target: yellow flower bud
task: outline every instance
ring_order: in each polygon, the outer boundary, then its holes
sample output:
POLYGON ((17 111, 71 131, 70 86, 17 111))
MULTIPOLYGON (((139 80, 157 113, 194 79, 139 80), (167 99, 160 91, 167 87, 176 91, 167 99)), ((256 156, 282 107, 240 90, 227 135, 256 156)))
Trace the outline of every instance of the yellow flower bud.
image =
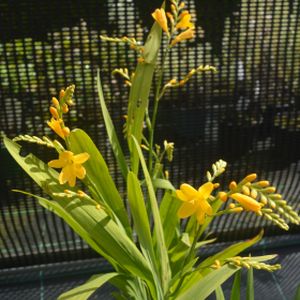
POLYGON ((276 188, 272 186, 268 187, 264 190, 266 193, 274 193, 276 190, 276 188))
POLYGON ((266 187, 270 185, 269 181, 265 180, 257 182, 258 185, 262 187, 266 187))
POLYGON ((257 199, 256 198, 258 194, 256 190, 254 189, 252 189, 251 192, 251 196, 253 199, 257 199))
POLYGON ((52 104, 53 104, 55 108, 59 108, 60 106, 59 102, 56 97, 52 97, 52 104))
POLYGON ((249 187, 248 187, 244 185, 243 187, 242 185, 242 190, 243 194, 247 195, 248 197, 250 195, 250 191, 249 187))
POLYGON ((87 195, 82 191, 82 190, 78 190, 77 193, 79 197, 83 197, 87 195))
POLYGON ((243 211, 244 209, 241 207, 236 207, 230 210, 232 211, 229 212, 238 213, 239 213, 243 211))
POLYGON ((264 205, 266 205, 268 202, 267 198, 263 195, 261 195, 261 197, 260 202, 264 205))
POLYGON ((61 101, 64 96, 65 94, 65 91, 62 89, 59 94, 59 98, 61 101))
POLYGON ((96 207, 97 210, 100 210, 101 208, 100 204, 97 204, 96 207))
POLYGON ((69 110, 69 109, 67 104, 63 104, 62 109, 63 113, 67 113, 69 110))
POLYGON ((194 28, 190 28, 186 30, 181 33, 177 36, 175 38, 172 42, 171 45, 173 46, 178 43, 182 41, 194 38, 195 34, 194 28))
POLYGON ((215 189, 219 188, 220 184, 218 183, 214 183, 214 189, 215 189))
POLYGON ((54 119, 58 120, 59 119, 59 115, 57 109, 55 107, 51 106, 49 110, 50 110, 50 112, 54 119))
POLYGON ((174 23, 174 19, 173 15, 169 12, 166 13, 166 14, 172 24, 174 23))
POLYGON ((230 203, 228 207, 230 208, 228 209, 232 209, 236 207, 237 206, 233 203, 230 203))
POLYGON ((223 192, 219 192, 218 195, 218 199, 219 197, 221 201, 226 202, 226 201, 228 198, 227 193, 223 192))
POLYGON ((230 196, 230 197, 240 203, 245 209, 250 211, 259 212, 261 209, 261 205, 259 202, 248 196, 240 193, 235 193, 230 196))
POLYGON ((242 180, 246 182, 251 182, 255 180, 257 178, 257 174, 255 173, 253 173, 248 175, 242 180))
POLYGON ((152 14, 152 16, 162 29, 164 31, 168 34, 169 34, 167 19, 165 11, 163 8, 159 8, 161 9, 156 9, 152 14))
POLYGON ((179 6, 180 10, 181 9, 185 7, 185 3, 183 2, 181 2, 179 6))
POLYGON ((229 188, 231 191, 236 189, 237 187, 237 183, 234 181, 233 181, 229 184, 229 188))
POLYGON ((64 135, 64 137, 67 137, 70 133, 70 129, 68 127, 64 127, 63 129, 62 127, 62 131, 64 135))

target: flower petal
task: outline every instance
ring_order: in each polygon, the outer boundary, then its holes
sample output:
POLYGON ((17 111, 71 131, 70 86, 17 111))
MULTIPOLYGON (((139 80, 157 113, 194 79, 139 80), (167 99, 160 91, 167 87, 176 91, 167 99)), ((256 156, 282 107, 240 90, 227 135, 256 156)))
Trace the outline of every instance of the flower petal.
POLYGON ((209 182, 206 183, 199 187, 198 191, 198 195, 200 196, 199 194, 201 194, 202 199, 206 200, 210 195, 212 192, 214 188, 214 187, 213 183, 209 182))
POLYGON ((79 179, 83 179, 84 178, 86 174, 86 170, 83 166, 79 165, 75 165, 74 170, 76 172, 74 172, 77 178, 78 177, 79 179))
POLYGON ((198 222, 198 223, 202 225, 204 223, 205 219, 205 213, 201 210, 200 209, 197 213, 196 217, 198 222))
POLYGON ((68 178, 68 182, 71 187, 74 187, 76 183, 76 176, 72 176, 68 178))
POLYGON ((88 153, 85 152, 83 153, 78 154, 73 157, 73 160, 75 164, 82 164, 90 158, 88 157, 90 157, 88 153))
POLYGON ((49 162, 48 161, 48 166, 54 168, 62 168, 66 165, 65 164, 62 160, 58 159, 59 160, 53 160, 49 162))
POLYGON ((66 183, 67 181, 64 177, 64 173, 62 170, 59 175, 59 179, 58 177, 59 181, 59 183, 62 184, 66 183))
POLYGON ((190 216, 195 213, 196 209, 194 202, 184 202, 179 209, 177 213, 179 218, 186 218, 190 216))
POLYGON ((176 196, 182 201, 189 201, 190 199, 180 190, 176 190, 176 196))
POLYGON ((209 201, 204 200, 200 200, 198 201, 199 211, 201 210, 203 212, 208 215, 212 215, 213 211, 212 212, 212 208, 208 202, 209 201))
POLYGON ((197 190, 192 187, 191 185, 185 183, 180 186, 180 189, 189 200, 191 200, 196 197, 197 197, 197 190))

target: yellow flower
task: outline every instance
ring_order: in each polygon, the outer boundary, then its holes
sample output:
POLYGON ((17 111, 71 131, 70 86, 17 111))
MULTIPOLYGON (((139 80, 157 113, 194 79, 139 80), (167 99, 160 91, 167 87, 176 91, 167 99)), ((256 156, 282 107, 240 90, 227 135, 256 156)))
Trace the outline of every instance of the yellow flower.
POLYGON ((173 46, 179 42, 193 38, 195 34, 194 29, 195 28, 190 28, 186 30, 181 33, 177 36, 175 38, 172 42, 171 45, 173 46))
POLYGON ((194 25, 191 21, 190 23, 191 17, 191 16, 188 11, 184 11, 180 16, 180 21, 177 23, 176 28, 179 29, 194 28, 194 25))
POLYGON ((212 215, 212 209, 210 205, 207 200, 214 188, 214 186, 211 182, 207 182, 201 186, 198 190, 195 189, 191 186, 187 184, 183 184, 180 186, 180 190, 176 190, 176 194, 179 199, 184 202, 178 211, 178 216, 181 218, 186 218, 196 213, 196 217, 199 224, 203 224, 205 219, 205 215, 212 215))
POLYGON ((77 176, 80 180, 84 178, 86 174, 85 168, 81 165, 89 159, 89 154, 87 153, 81 153, 76 155, 75 156, 73 152, 69 151, 64 151, 59 154, 59 159, 57 160, 53 160, 48 163, 49 166, 53 168, 62 168, 62 170, 60 174, 59 175, 59 180, 60 184, 64 184, 64 183, 68 182, 71 187, 74 187, 76 183, 76 178, 77 176))
POLYGON ((68 137, 68 131, 63 129, 61 125, 62 124, 62 120, 61 119, 57 120, 53 118, 51 118, 51 120, 47 122, 48 126, 57 134, 62 138, 64 139, 67 135, 68 137))
POLYGON ((163 30, 164 31, 168 34, 169 34, 167 19, 165 11, 163 8, 159 8, 161 9, 156 9, 152 14, 152 16, 159 25, 163 30))
POLYGON ((230 197, 240 203, 244 208, 244 209, 255 212, 259 212, 261 209, 261 205, 259 202, 248 196, 240 193, 235 193, 231 195, 230 196, 230 197))

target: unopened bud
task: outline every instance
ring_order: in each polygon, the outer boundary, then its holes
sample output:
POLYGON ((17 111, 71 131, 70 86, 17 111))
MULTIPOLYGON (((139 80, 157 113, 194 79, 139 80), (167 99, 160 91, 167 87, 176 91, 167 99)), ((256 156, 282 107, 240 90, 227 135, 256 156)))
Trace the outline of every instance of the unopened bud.
POLYGON ((260 202, 265 205, 269 202, 268 201, 267 198, 263 195, 261 195, 261 197, 260 202))
POLYGON ((266 187, 270 185, 269 181, 265 180, 257 182, 258 185, 262 187, 266 187))
POLYGON ((65 91, 62 89, 59 94, 59 98, 61 101, 64 96, 65 94, 65 91))
POLYGON ((271 198, 275 200, 279 200, 282 199, 282 195, 278 193, 276 194, 270 195, 270 199, 271 198))
POLYGON ((269 199, 269 203, 272 209, 275 209, 276 207, 276 203, 274 201, 270 200, 269 199))
POLYGON ((242 190, 243 194, 247 195, 248 197, 250 195, 250 191, 249 187, 248 187, 244 185, 243 187, 242 185, 242 190))
POLYGON ((233 203, 230 203, 228 207, 230 208, 228 209, 232 209, 236 207, 237 206, 233 203))
POLYGON ((169 179, 169 171, 165 170, 165 175, 166 179, 169 179))
POLYGON ((100 204, 97 204, 96 207, 97 210, 100 210, 101 208, 100 204))
POLYGON ((82 190, 78 190, 77 193, 79 197, 83 197, 87 195, 82 191, 82 190))
POLYGON ((223 192, 219 192, 218 194, 218 198, 219 197, 221 201, 226 202, 226 201, 228 198, 227 193, 223 192))
POLYGON ((181 9, 185 7, 185 3, 183 2, 181 2, 179 6, 180 10, 181 9))
POLYGON ((53 104, 55 108, 59 108, 60 106, 58 99, 56 97, 52 97, 52 104, 53 104))
POLYGON ((62 109, 63 113, 68 113, 69 109, 67 104, 63 104, 62 109))
POLYGON ((63 127, 65 128, 62 128, 63 133, 66 138, 70 133, 70 129, 67 127, 63 127))
POLYGON ((274 193, 276 190, 276 188, 272 186, 267 188, 264 190, 266 193, 274 193))
POLYGON ((229 185, 229 189, 231 190, 235 190, 237 187, 237 183, 234 181, 232 181, 229 185))
POLYGON ((214 189, 215 189, 219 188, 220 184, 219 183, 215 183, 214 185, 214 189))
POLYGON ((51 106, 49 110, 50 110, 50 112, 53 117, 53 118, 58 119, 59 119, 59 115, 57 109, 55 107, 51 106))
POLYGON ((256 199, 258 194, 256 190, 254 189, 252 189, 251 192, 251 194, 250 194, 252 198, 256 199))
POLYGON ((255 180, 257 178, 257 174, 255 173, 253 173, 248 175, 242 180, 246 182, 251 182, 255 180))
POLYGON ((243 211, 244 209, 241 207, 236 207, 230 210, 232 211, 229 212, 235 213, 239 213, 243 211))

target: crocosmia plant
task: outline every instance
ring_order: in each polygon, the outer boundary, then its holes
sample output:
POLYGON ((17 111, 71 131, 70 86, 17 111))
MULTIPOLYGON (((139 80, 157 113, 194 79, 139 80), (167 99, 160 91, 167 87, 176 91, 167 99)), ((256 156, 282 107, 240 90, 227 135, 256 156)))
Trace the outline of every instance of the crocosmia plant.
POLYGON ((73 99, 75 86, 71 85, 52 98, 48 125, 53 131, 52 137, 18 136, 12 140, 4 136, 5 146, 16 161, 49 197, 47 198, 23 192, 37 199, 40 204, 60 217, 95 251, 110 263, 114 272, 102 274, 101 269, 84 284, 61 295, 59 299, 86 299, 106 282, 116 286, 115 299, 174 299, 179 300, 204 299, 214 292, 220 297, 222 293, 221 284, 234 274, 233 296, 239 295, 241 268, 247 268, 250 288, 253 268, 273 271, 280 268, 279 264, 271 265, 264 262, 273 259, 274 255, 242 257, 238 255, 261 239, 262 233, 249 240, 235 244, 205 259, 199 257, 203 246, 214 243, 216 239, 207 239, 205 233, 213 219, 225 214, 256 214, 258 218, 264 218, 288 231, 288 223, 299 224, 299 216, 268 181, 258 179, 256 174, 249 174, 239 182, 232 181, 228 187, 221 187, 217 180, 226 169, 226 162, 218 160, 206 174, 206 181, 194 187, 187 183, 174 187, 163 164, 164 160, 173 161, 174 142, 166 141, 161 145, 155 145, 155 126, 159 104, 167 89, 181 88, 193 76, 201 72, 218 72, 213 66, 203 65, 194 68, 181 79, 171 78, 163 82, 166 58, 172 55, 172 48, 195 37, 195 27, 190 13, 181 0, 170 0, 152 13, 154 23, 143 46, 133 38, 125 37, 118 38, 101 36, 102 42, 125 43, 139 55, 135 72, 131 74, 127 69, 116 69, 115 73, 123 77, 130 90, 124 135, 128 145, 128 150, 122 149, 104 99, 98 71, 98 89, 100 104, 107 133, 117 164, 126 184, 126 193, 121 194, 109 171, 105 160, 87 133, 80 129, 70 129, 65 122, 65 116, 75 103, 73 99), (21 156, 19 141, 39 144, 55 149, 57 153, 57 159, 45 162, 30 154, 21 156), (156 60, 160 51, 162 56, 162 63, 156 60))

